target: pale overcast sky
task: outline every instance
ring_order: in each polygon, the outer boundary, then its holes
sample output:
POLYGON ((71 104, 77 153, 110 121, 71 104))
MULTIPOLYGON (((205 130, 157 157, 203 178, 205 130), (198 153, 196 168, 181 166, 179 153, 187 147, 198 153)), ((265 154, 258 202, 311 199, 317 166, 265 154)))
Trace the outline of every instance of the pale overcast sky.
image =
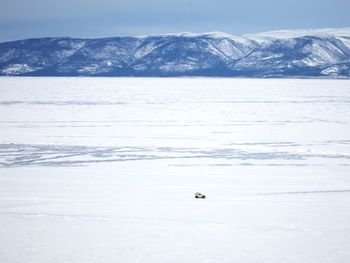
POLYGON ((136 0, 56 0, 0 0, 0 42, 34 37, 57 36, 64 36, 90 38, 132 35, 139 35, 178 32, 197 32, 220 31, 235 34, 240 34, 282 29, 325 28, 336 27, 350 27, 350 0, 334 0, 330 1, 316 0, 216 0, 209 1, 201 0, 150 0, 146 1, 136 0))

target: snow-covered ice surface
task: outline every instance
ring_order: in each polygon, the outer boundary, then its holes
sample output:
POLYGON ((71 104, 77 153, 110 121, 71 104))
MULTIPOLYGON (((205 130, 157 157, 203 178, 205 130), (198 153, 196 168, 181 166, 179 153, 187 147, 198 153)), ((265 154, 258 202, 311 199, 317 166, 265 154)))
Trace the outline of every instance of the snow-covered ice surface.
POLYGON ((0 84, 0 262, 11 263, 84 262, 270 262, 346 263, 350 257, 350 84, 349 80, 252 79, 92 78, 3 78, 0 84), (209 198, 202 200, 193 199, 196 191, 204 193, 209 198))

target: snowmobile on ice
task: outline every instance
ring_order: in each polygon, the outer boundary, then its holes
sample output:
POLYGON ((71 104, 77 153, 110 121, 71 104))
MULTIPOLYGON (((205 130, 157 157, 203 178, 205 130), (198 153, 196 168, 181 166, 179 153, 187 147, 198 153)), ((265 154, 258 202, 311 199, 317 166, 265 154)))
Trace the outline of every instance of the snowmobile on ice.
POLYGON ((200 199, 204 199, 207 197, 205 195, 198 192, 195 193, 195 198, 197 199, 202 198, 200 199))

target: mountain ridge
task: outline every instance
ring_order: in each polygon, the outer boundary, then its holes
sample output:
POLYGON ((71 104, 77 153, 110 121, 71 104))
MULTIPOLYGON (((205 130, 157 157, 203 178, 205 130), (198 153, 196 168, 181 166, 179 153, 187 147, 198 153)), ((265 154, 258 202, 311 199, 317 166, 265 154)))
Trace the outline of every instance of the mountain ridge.
POLYGON ((62 37, 27 39, 0 43, 0 75, 19 76, 165 76, 216 76, 239 77, 350 77, 350 28, 340 28, 336 29, 288 30, 274 31, 238 36, 221 32, 191 33, 185 32, 156 35, 116 37, 93 39, 62 37))

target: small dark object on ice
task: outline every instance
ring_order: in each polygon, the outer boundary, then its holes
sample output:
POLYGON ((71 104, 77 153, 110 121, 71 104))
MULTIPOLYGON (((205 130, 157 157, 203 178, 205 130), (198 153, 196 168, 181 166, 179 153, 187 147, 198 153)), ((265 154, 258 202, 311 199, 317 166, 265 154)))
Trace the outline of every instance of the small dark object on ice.
POLYGON ((198 199, 198 198, 205 199, 206 197, 206 196, 198 192, 195 193, 195 198, 198 199))

